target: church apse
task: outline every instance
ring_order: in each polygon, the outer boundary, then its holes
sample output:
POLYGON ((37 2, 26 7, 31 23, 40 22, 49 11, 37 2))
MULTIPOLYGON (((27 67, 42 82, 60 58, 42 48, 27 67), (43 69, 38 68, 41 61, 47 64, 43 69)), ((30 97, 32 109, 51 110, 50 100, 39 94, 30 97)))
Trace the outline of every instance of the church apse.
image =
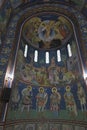
MULTIPOLYGON (((10 99, 9 104, 6 120, 9 121, 11 120, 14 121, 22 120, 21 121, 29 121, 26 123, 20 124, 16 124, 12 129, 23 129, 23 128, 27 130, 28 128, 32 130, 49 130, 47 129, 53 130, 55 129, 60 130, 65 130, 65 128, 71 130, 77 130, 81 128, 85 130, 85 127, 76 125, 80 122, 87 121, 87 113, 86 90, 86 86, 82 74, 82 68, 80 60, 81 60, 78 51, 77 45, 77 41, 75 37, 74 28, 69 20, 65 17, 60 14, 49 14, 43 13, 40 15, 38 15, 27 20, 23 26, 21 36, 19 48, 16 61, 16 66, 13 84, 12 85, 12 91, 10 99), (37 51, 37 60, 34 60, 35 56, 35 51, 37 51), (49 56, 46 56, 46 52, 48 52, 49 56), (46 58, 48 58, 48 62, 46 64, 46 58)), ((8 128, 5 129, 8 130, 8 128)))

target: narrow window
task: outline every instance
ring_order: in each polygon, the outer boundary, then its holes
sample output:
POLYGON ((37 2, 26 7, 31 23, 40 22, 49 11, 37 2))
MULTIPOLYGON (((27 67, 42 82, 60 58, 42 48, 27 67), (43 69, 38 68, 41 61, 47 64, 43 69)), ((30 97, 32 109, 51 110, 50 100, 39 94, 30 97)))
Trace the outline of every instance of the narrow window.
POLYGON ((61 60, 61 55, 60 50, 57 50, 57 61, 60 62, 61 60))
POLYGON ((46 52, 45 57, 46 64, 49 64, 50 60, 49 62, 49 52, 46 52))
POLYGON ((39 51, 35 50, 34 55, 34 62, 38 62, 38 52, 39 51))
POLYGON ((28 49, 28 45, 26 44, 25 46, 24 55, 25 59, 27 57, 28 49))
POLYGON ((68 56, 71 57, 72 55, 71 47, 69 43, 67 46, 68 52, 68 56))

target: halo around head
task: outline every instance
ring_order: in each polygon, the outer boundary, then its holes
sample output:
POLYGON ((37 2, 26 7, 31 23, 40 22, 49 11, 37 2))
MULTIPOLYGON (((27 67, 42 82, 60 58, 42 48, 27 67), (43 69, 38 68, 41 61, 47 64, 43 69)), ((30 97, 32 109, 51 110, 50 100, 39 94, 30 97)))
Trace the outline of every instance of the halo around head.
POLYGON ((43 93, 44 92, 44 88, 42 87, 41 87, 38 89, 40 90, 38 91, 43 93))
POLYGON ((69 85, 66 86, 66 91, 70 91, 71 89, 69 85))
POLYGON ((32 87, 30 86, 27 87, 28 91, 32 91, 32 87))
POLYGON ((52 90, 53 94, 55 92, 56 93, 57 92, 57 88, 55 87, 53 87, 52 90))

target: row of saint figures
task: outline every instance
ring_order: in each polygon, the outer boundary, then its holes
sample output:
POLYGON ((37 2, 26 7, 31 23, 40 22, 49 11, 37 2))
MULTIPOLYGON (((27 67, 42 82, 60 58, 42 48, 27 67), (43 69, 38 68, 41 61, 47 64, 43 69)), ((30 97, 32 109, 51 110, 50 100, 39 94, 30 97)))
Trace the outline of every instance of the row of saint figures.
MULTIPOLYGON (((65 108, 64 109, 68 110, 70 114, 70 115, 77 116, 78 116, 78 107, 76 101, 76 100, 72 91, 71 92, 71 87, 72 86, 68 85, 65 87, 65 91, 64 95, 61 95, 61 94, 57 88, 58 87, 55 87, 51 88, 51 94, 50 94, 44 90, 46 89, 42 87, 39 87, 38 93, 35 95, 33 95, 33 89, 29 84, 27 87, 22 89, 21 93, 19 95, 19 92, 17 88, 18 87, 14 87, 13 91, 11 96, 10 105, 11 110, 19 110, 19 108, 21 112, 25 112, 23 111, 27 110, 27 112, 30 112, 30 110, 33 110, 33 105, 37 113, 38 112, 43 112, 47 110, 46 105, 47 107, 48 102, 50 102, 49 105, 50 103, 48 110, 52 111, 54 114, 54 115, 58 116, 58 114, 61 110, 61 108, 60 104, 63 105, 64 105, 64 104, 61 104, 61 102, 63 99, 65 103, 65 108)), ((77 90, 77 96, 78 100, 77 101, 79 102, 81 111, 84 112, 86 112, 87 106, 86 98, 86 94, 84 90, 84 89, 80 83, 78 83, 77 90)))

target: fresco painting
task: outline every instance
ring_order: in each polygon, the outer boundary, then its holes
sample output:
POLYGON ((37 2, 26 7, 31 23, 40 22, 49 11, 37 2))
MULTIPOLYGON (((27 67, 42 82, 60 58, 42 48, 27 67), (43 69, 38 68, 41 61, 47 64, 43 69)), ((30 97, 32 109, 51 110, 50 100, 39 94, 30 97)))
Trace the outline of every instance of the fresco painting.
MULTIPOLYGON (((79 54, 78 53, 77 45, 73 28, 71 22, 65 17, 58 14, 54 14, 43 16, 42 14, 27 20, 23 27, 22 34, 21 32, 21 37, 16 64, 15 77, 12 86, 12 91, 10 100, 8 105, 8 109, 6 117, 6 122, 5 129, 8 130, 36 130, 74 130, 86 130, 86 126, 83 124, 79 124, 78 122, 82 123, 87 121, 87 100, 86 86, 82 75, 82 71, 79 54), (45 55, 44 55, 47 50, 50 55, 50 63, 48 64, 45 63, 45 55), (38 62, 34 62, 34 51, 38 49, 39 55, 38 62), (67 44, 70 44, 72 52, 72 57, 69 57, 67 48, 67 44), (57 52, 58 48, 61 52, 61 60, 59 63, 57 60, 57 52), (27 43, 28 47, 28 53, 26 59, 24 56, 24 48, 27 43), (65 125, 64 125, 62 121, 65 121, 65 125), (61 123, 59 122, 61 119, 61 123), (11 123, 9 126, 9 122, 11 123)), ((6 65, 7 61, 7 57, 1 59, 0 65, 6 65)), ((4 49, 4 54, 7 54, 10 49, 9 47, 4 49)), ((8 37, 12 37, 12 32, 15 34, 13 30, 10 30, 8 36, 8 37)), ((9 43, 9 38, 7 44, 10 45, 11 39, 10 39, 9 43)), ((4 71, 0 71, 1 77, 3 72, 4 71)), ((22 3, 20 0, 18 4, 22 3)), ((14 23, 11 24, 14 26, 14 23)), ((13 3, 14 8, 15 7, 13 3)))
MULTIPOLYGON (((6 33, 6 26, 10 17, 11 11, 11 5, 9 1, 8 1, 6 2, 5 2, 4 6, 0 9, 2 9, 0 12, 0 48, 1 46, 3 41, 6 33)), ((3 0, 1 0, 0 4, 2 5, 3 4, 3 0)))
POLYGON ((46 123, 40 123, 37 125, 37 129, 40 130, 48 130, 48 124, 46 123))
POLYGON ((75 130, 72 128, 75 128, 71 125, 63 125, 62 128, 62 130, 75 130))
POLYGON ((23 31, 23 37, 28 43, 33 45, 34 47, 47 49, 53 48, 60 47, 60 46, 65 44, 65 42, 67 42, 70 38, 72 34, 72 30, 70 22, 65 18, 61 16, 59 16, 57 20, 44 20, 38 17, 31 18, 24 26, 23 31))
POLYGON ((58 124, 52 123, 53 124, 45 123, 37 123, 39 124, 35 123, 37 124, 31 123, 23 123, 21 124, 16 124, 15 126, 13 125, 9 127, 6 127, 6 130, 21 130, 19 129, 24 130, 49 130, 47 129, 52 130, 86 130, 86 127, 79 126, 67 124, 67 125, 58 124))
MULTIPOLYGON (((40 2, 37 0, 18 0, 20 1, 16 0, 12 0, 5 2, 3 1, 5 0, 0 0, 0 6, 2 10, 0 12, 0 27, 1 25, 0 32, 0 46, 2 45, 5 35, 6 31, 5 29, 7 24, 10 17, 10 15, 12 12, 12 8, 16 8, 25 3, 26 4, 28 2, 32 3, 35 2, 40 2), (3 4, 4 2, 4 6, 3 4)), ((71 6, 71 4, 77 8, 78 10, 82 10, 81 11, 86 17, 86 6, 87 4, 85 0, 76 1, 74 0, 62 0, 61 2, 70 4, 71 6)), ((55 34, 51 27, 52 26, 49 26, 50 28, 48 29, 47 26, 49 24, 51 25, 52 23, 52 21, 48 21, 50 20, 46 21, 44 19, 43 24, 44 22, 45 26, 44 24, 45 28, 44 32, 45 31, 51 29, 50 32, 50 37, 49 35, 48 40, 51 36, 53 40, 53 38, 55 34)), ((39 32, 37 32, 41 34, 39 34, 40 36, 41 39, 42 37, 42 41, 40 41, 40 43, 43 42, 43 37, 44 39, 47 33, 46 31, 44 35, 43 33, 43 30, 41 33, 41 29, 42 31, 44 28, 42 27, 44 25, 40 25, 42 26, 40 28, 39 26, 39 32)), ((53 43, 49 43, 47 39, 46 37, 47 42, 48 44, 44 44, 49 46, 48 47, 50 46, 48 45, 53 43)), ((56 0, 54 1, 60 2, 60 0, 56 0)), ((42 2, 48 2, 43 0, 42 0, 42 2)), ((57 31, 56 28, 56 24, 55 27, 55 31, 57 31)), ((58 42, 61 44, 60 40, 57 41, 58 42)), ((55 44, 56 45, 56 40, 54 40, 55 44)))
MULTIPOLYGON (((20 79, 18 80, 24 80, 22 81, 26 82, 36 85, 44 85, 42 86, 48 85, 46 86, 61 84, 65 83, 66 84, 73 82, 76 80, 78 80, 79 76, 79 74, 75 75, 76 72, 74 72, 74 73, 69 70, 68 69, 67 71, 65 66, 61 67, 62 66, 53 65, 55 61, 54 56, 51 61, 51 63, 49 67, 47 69, 43 66, 39 68, 32 66, 32 64, 28 64, 28 63, 22 66, 22 65, 21 63, 22 68, 18 68, 21 69, 15 74, 17 74, 16 78, 20 79)), ((23 61, 22 63, 24 64, 23 61)))
POLYGON ((60 124, 53 123, 51 124, 50 125, 50 130, 61 130, 62 129, 62 125, 60 124))
MULTIPOLYGON (((10 99, 7 120, 12 119, 12 120, 19 119, 44 119, 44 118, 48 120, 50 119, 54 120, 55 119, 66 119, 71 120, 78 119, 80 122, 84 117, 85 122, 87 119, 86 109, 87 111, 86 90, 84 80, 82 76, 81 69, 81 65, 79 62, 79 57, 78 52, 76 46, 76 42, 71 24, 70 23, 65 17, 61 16, 57 17, 56 15, 56 20, 53 19, 53 17, 50 17, 50 20, 47 20, 47 16, 41 17, 43 16, 38 16, 40 17, 34 17, 27 21, 24 25, 22 32, 19 50, 18 53, 15 76, 12 88, 12 94, 10 99), (46 42, 46 40, 50 42, 52 39, 56 39, 56 35, 60 36, 60 33, 55 33, 54 29, 56 24, 59 28, 62 23, 64 25, 62 26, 64 30, 62 33, 64 35, 64 39, 61 34, 61 43, 63 39, 65 41, 60 45, 51 47, 46 46, 41 48, 37 45, 35 45, 41 41, 46 42), (50 63, 48 64, 45 63, 45 56, 43 55, 46 50, 50 52, 50 63), (56 53, 57 49, 61 49, 62 60, 58 63, 56 53), (34 62, 34 53, 35 49, 38 49, 39 53, 39 58, 38 62, 34 62), (69 57, 67 51, 67 44, 68 42, 71 46, 72 52, 72 57, 69 57), (24 46, 27 44, 29 48, 28 52, 27 57, 24 57, 24 46), (46 30, 45 30, 48 25, 48 23, 52 25, 49 28, 49 33, 45 35, 47 35, 47 39, 45 38, 44 37, 46 30), (38 32, 41 26, 42 29, 41 32, 44 31, 42 37, 38 32), (50 31, 52 30, 53 31, 52 38, 50 35, 50 31), (31 24, 31 28, 30 30, 29 29, 29 28, 31 24), (28 32, 29 33, 27 36, 26 32, 28 32), (68 37, 69 33, 71 35, 68 37), (63 22, 60 20, 63 19, 63 22), (26 30, 28 29, 29 31, 27 31, 26 30)), ((44 127, 42 126, 37 126, 40 127, 44 127)))
POLYGON ((84 6, 84 7, 81 12, 87 17, 87 13, 86 15, 87 9, 87 0, 84 6))
POLYGON ((70 119, 68 120, 78 119, 79 121, 84 119, 86 121, 87 119, 86 112, 87 109, 86 94, 84 90, 85 95, 83 95, 83 91, 82 90, 80 94, 78 94, 78 84, 77 86, 69 85, 65 86, 61 86, 51 87, 53 88, 46 87, 32 86, 28 84, 26 85, 25 83, 19 82, 16 84, 14 83, 13 89, 9 105, 7 120, 11 119, 9 120, 21 119, 19 118, 24 119, 54 119, 70 119), (79 96, 81 98, 82 96, 82 99, 80 100, 79 100, 79 96), (81 100, 83 100, 83 102, 81 101, 81 100))
MULTIPOLYGON (((86 0, 81 0, 77 1, 73 0, 54 0, 57 2, 61 2, 65 3, 63 2, 70 4, 71 4, 76 8, 79 10, 81 10, 83 7, 86 0)), ((14 8, 20 5, 21 4, 29 2, 31 3, 35 2, 39 2, 38 0, 18 0, 20 1, 16 0, 10 0, 13 7, 14 8)), ((51 0, 41 0, 40 2, 48 2, 53 1, 51 0)))
POLYGON ((75 130, 85 130, 85 128, 84 127, 76 126, 75 125, 75 130))
POLYGON ((9 19, 9 18, 11 11, 11 6, 9 2, 8 1, 5 5, 5 8, 4 6, 0 13, 0 25, 3 25, 0 27, 2 27, 0 31, 4 31, 2 30, 4 29, 8 19, 9 19))
MULTIPOLYGON (((18 58, 19 60, 17 61, 16 74, 15 78, 16 78, 25 82, 30 83, 33 85, 41 85, 46 86, 62 84, 67 84, 72 83, 79 80, 79 78, 81 79, 83 78, 81 72, 81 66, 79 63, 79 58, 76 47, 76 42, 73 31, 72 32, 72 27, 69 21, 62 16, 58 17, 60 18, 56 18, 57 21, 53 20, 50 20, 51 27, 49 27, 49 32, 50 34, 51 32, 50 31, 53 30, 53 37, 48 34, 47 38, 48 39, 44 38, 46 30, 44 30, 49 24, 43 22, 44 20, 41 22, 41 19, 37 17, 35 17, 26 22, 26 23, 23 28, 21 43, 19 44, 21 44, 20 48, 18 52, 18 58), (39 59, 38 63, 34 62, 34 53, 35 49, 39 49, 39 59), (45 51, 48 51, 50 54, 50 63, 48 64, 45 63, 45 51), (28 48, 29 46, 28 54, 27 58, 24 58, 24 49, 23 49, 25 46, 27 42, 28 48), (57 53, 56 55, 58 48, 59 50, 60 48, 62 61, 61 62, 57 62, 57 53), (68 42, 71 46, 72 53, 72 57, 69 57, 68 55, 67 44, 68 42), (45 32, 43 32, 44 35, 40 36, 38 32, 40 28, 43 24, 44 27, 41 29, 45 32), (63 26, 63 31, 59 32, 59 29, 58 29, 62 24, 63 26), (52 42, 53 40, 53 45, 51 44, 52 42), (29 27, 29 31, 28 33, 28 29, 29 27), (54 29, 55 27, 56 29, 56 30, 54 29), (27 31, 28 35, 26 33, 27 31), (64 37, 62 36, 63 34, 64 36, 64 37), (61 34, 61 38, 60 36, 61 34)), ((47 20, 45 20, 45 21, 49 21, 47 20)))
POLYGON ((78 0, 80 1, 72 0, 64 0, 67 2, 71 3, 73 6, 74 4, 74 8, 75 7, 79 10, 81 10, 83 8, 85 1, 86 0, 78 0))
MULTIPOLYGON (((85 14, 83 15, 87 17, 86 11, 87 9, 86 5, 87 7, 87 1, 85 0, 78 0, 80 1, 72 0, 56 0, 53 2, 60 2, 66 5, 67 4, 69 4, 71 7, 71 5, 78 10, 81 11, 82 14, 85 14)), ((41 1, 35 0, 10 0, 12 8, 16 8, 20 6, 21 5, 29 3, 41 2, 45 2, 43 3, 48 2, 52 2, 52 0, 39 0, 41 1)), ((2 1, 3 0, 1 0, 1 1, 2 1)))
POLYGON ((24 0, 10 0, 12 7, 15 8, 24 2, 21 2, 24 0))

